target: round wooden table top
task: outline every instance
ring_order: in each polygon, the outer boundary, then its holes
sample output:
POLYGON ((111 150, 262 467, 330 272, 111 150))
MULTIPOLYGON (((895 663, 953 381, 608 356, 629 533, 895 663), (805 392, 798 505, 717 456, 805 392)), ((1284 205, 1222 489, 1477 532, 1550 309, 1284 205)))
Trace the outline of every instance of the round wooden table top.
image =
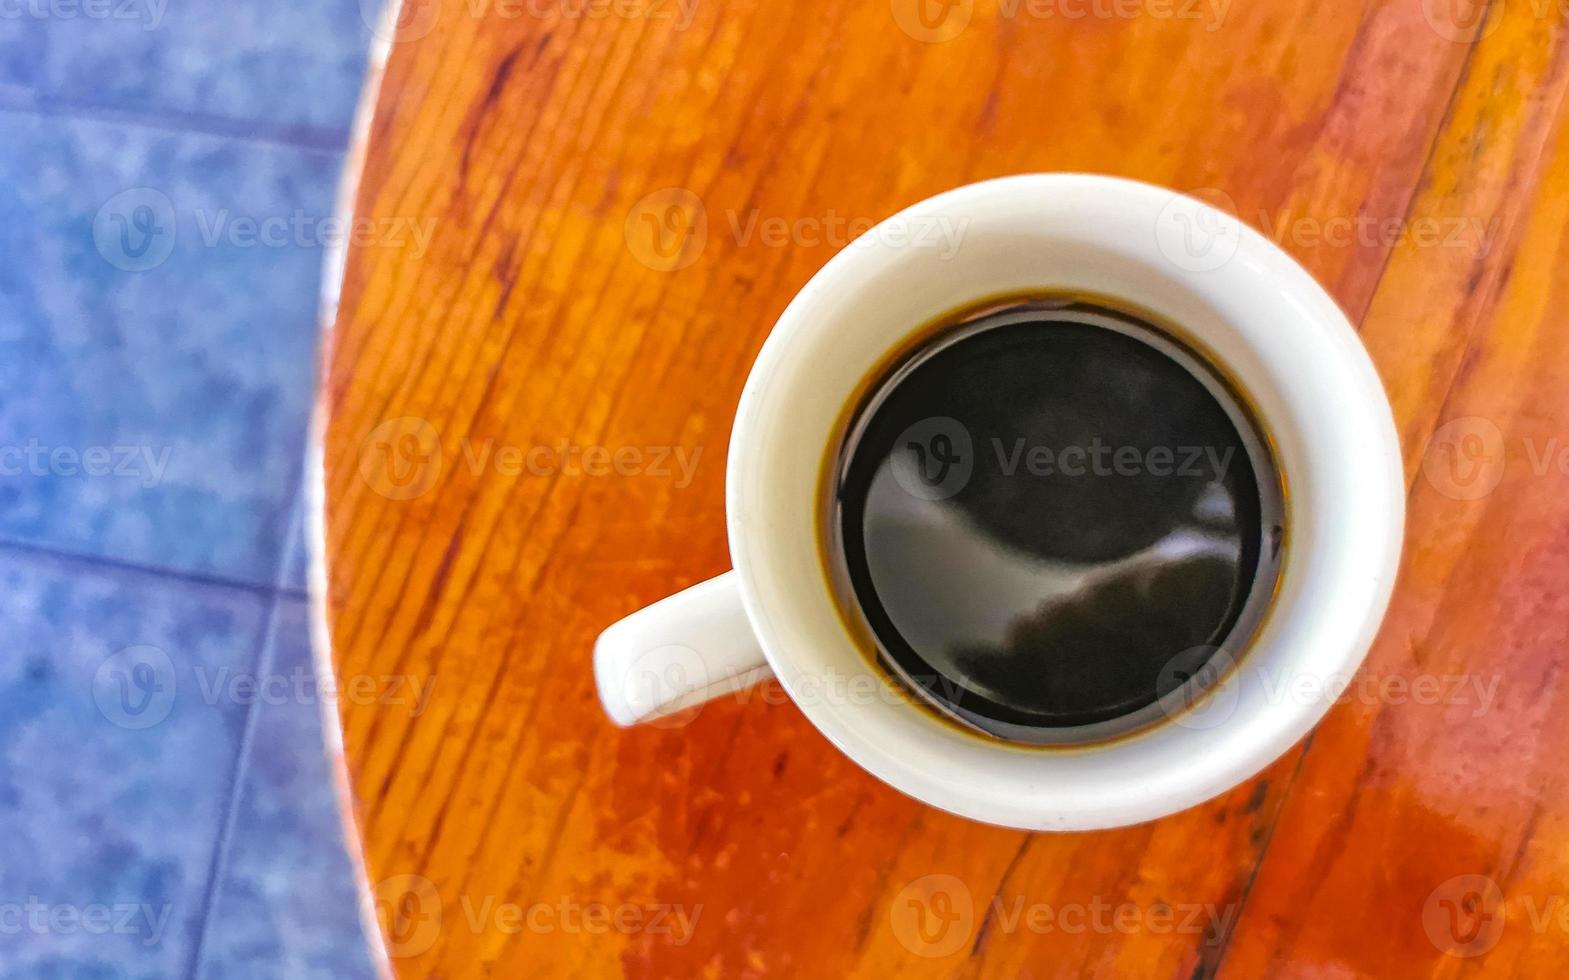
POLYGON ((1569 609, 1569 252, 1569 128, 1562 126, 1569 65, 1564 17, 1554 0, 1412 0, 1311 4, 1288 0, 725 0, 408 0, 366 130, 354 225, 323 393, 326 604, 355 819, 390 968, 403 977, 1216 976, 1554 975, 1569 963, 1569 609), (983 826, 918 804, 870 777, 827 743, 775 686, 712 704, 673 723, 621 731, 603 717, 589 668, 595 634, 626 613, 728 568, 722 494, 728 430, 748 368, 780 310, 818 267, 869 223, 944 188, 1007 173, 1066 170, 1140 177, 1217 201, 1282 245, 1323 282, 1358 328, 1391 394, 1409 478, 1409 521, 1402 575, 1379 639, 1354 682, 1316 695, 1337 701, 1315 734, 1254 780, 1207 804, 1153 823, 1094 834, 1034 834, 983 826))

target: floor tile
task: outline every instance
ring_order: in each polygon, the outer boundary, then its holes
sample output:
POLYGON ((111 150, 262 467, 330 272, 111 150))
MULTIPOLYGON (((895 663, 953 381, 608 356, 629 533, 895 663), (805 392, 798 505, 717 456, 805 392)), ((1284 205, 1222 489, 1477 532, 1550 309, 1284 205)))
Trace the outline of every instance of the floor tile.
POLYGON ((331 238, 339 156, 209 136, 0 112, 0 253, 27 258, 0 268, 0 538, 264 585, 274 584, 298 481, 317 364, 317 298, 323 240, 331 238))
POLYGON ((206 978, 320 977, 341 980, 375 976, 358 913, 355 871, 345 851, 346 826, 338 807, 323 737, 323 710, 336 711, 331 687, 318 684, 313 670, 305 602, 287 599, 279 604, 273 651, 259 677, 254 735, 241 786, 230 848, 214 900, 201 975, 206 978))
POLYGON ((304 530, 297 527, 295 532, 296 540, 289 552, 289 557, 285 564, 281 584, 282 588, 294 594, 302 594, 307 591, 310 559, 308 539, 304 530))
POLYGON ((0 657, 0 832, 8 856, 0 868, 0 977, 162 977, 182 976, 192 958, 246 707, 229 694, 224 678, 255 668, 268 600, 258 593, 5 549, 0 551, 0 622, 5 623, 8 656, 0 657))
POLYGON ((203 117, 251 121, 263 132, 272 127, 307 127, 336 133, 341 143, 357 103, 378 0, 14 0, 0 24, 0 84, 75 104, 186 118, 186 122, 201 126, 203 117))

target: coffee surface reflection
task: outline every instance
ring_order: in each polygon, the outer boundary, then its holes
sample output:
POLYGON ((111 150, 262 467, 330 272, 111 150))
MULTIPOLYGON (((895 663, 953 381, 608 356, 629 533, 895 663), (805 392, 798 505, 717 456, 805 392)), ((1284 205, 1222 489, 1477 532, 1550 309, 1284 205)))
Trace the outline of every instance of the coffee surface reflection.
POLYGON ((1279 483, 1263 439, 1245 406, 1201 359, 1149 324, 1099 307, 1063 304, 1005 309, 953 324, 889 373, 860 409, 838 463, 833 518, 842 597, 869 626, 884 666, 942 711, 992 736, 1026 742, 1084 741, 1143 723, 1216 654, 1252 629, 1273 589, 1281 531, 1279 483))

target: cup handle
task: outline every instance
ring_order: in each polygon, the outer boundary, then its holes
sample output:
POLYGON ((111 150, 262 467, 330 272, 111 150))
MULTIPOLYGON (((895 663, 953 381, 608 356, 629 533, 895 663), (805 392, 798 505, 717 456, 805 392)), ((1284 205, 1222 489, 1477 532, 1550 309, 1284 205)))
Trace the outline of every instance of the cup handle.
POLYGON ((755 684, 772 674, 742 603, 736 573, 732 570, 639 610, 602 631, 594 647, 594 667, 597 690, 606 713, 617 725, 626 726, 652 721, 755 684))

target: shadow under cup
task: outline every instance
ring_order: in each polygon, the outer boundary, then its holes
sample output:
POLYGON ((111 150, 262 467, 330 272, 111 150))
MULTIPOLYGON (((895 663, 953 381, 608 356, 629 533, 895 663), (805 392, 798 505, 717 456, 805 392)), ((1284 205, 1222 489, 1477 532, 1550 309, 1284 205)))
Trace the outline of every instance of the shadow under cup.
POLYGON ((1125 312, 1099 299, 1030 295, 993 300, 941 317, 871 376, 851 408, 825 473, 825 557, 835 602, 869 659, 940 718, 987 737, 1031 745, 1076 745, 1110 740, 1154 726, 1193 705, 1230 670, 1259 629, 1277 588, 1285 534, 1284 478, 1257 415, 1215 364, 1148 317, 1125 312))

